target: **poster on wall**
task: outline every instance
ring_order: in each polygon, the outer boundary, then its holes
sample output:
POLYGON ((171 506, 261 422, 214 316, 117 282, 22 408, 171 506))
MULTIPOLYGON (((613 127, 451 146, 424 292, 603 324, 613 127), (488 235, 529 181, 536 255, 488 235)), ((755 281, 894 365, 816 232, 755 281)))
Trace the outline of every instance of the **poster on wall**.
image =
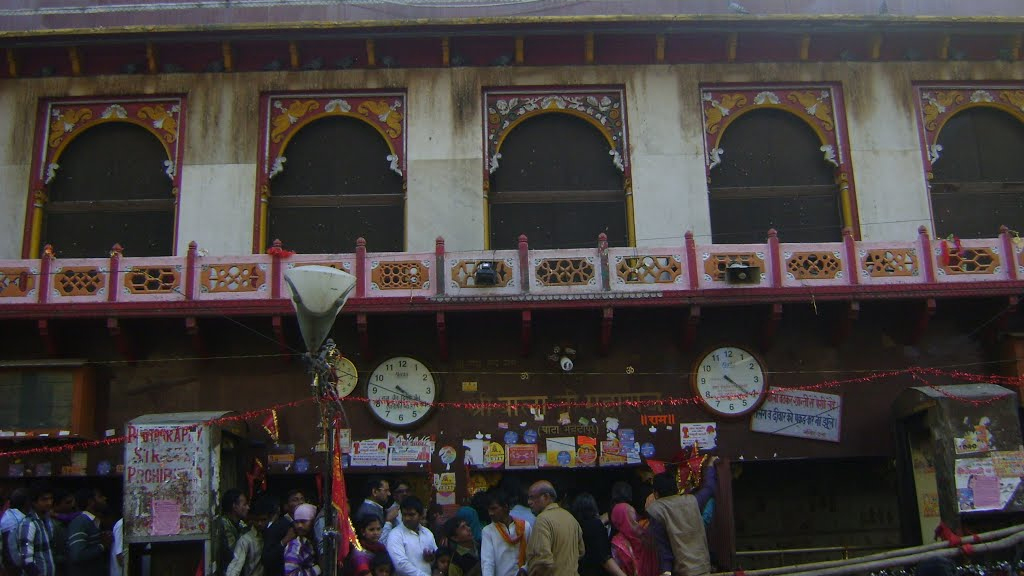
POLYGON ((368 439, 355 441, 352 444, 351 460, 350 465, 354 467, 383 467, 388 465, 388 439, 368 439))
POLYGON ((537 468, 537 464, 538 452, 536 444, 513 444, 507 446, 506 455, 507 458, 506 463, 506 469, 533 469, 537 468))
POLYGON ((991 423, 990 417, 981 417, 976 424, 970 422, 969 420, 965 419, 965 423, 967 428, 962 437, 958 437, 954 438, 954 447, 956 454, 964 454, 988 452, 993 449, 992 442, 992 436, 989 430, 991 423))
POLYGON ((1001 476, 999 472, 1008 473, 1015 465, 1011 464, 1008 469, 1003 461, 997 466, 996 459, 990 457, 957 459, 955 463, 955 480, 957 492, 958 505, 960 512, 970 512, 990 510, 1002 510, 1009 502, 1021 481, 1019 476, 1001 476))
POLYGON ((464 465, 469 468, 481 468, 484 464, 484 457, 485 441, 481 439, 467 439, 462 441, 464 450, 464 465))
POLYGON ((455 473, 449 472, 434 474, 434 487, 436 491, 436 501, 438 505, 443 506, 452 505, 456 504, 456 477, 455 473))
POLYGON ((713 422, 704 422, 700 423, 683 423, 679 424, 680 438, 680 448, 689 449, 695 445, 700 450, 710 450, 717 447, 717 424, 713 422))
POLYGON ((575 467, 576 463, 576 437, 553 437, 546 440, 547 465, 554 467, 575 467))
POLYGON ((434 440, 428 436, 415 437, 408 435, 389 433, 388 442, 388 466, 406 466, 410 464, 429 464, 434 448, 434 440))
POLYGON ((801 390, 772 387, 767 398, 751 420, 751 430, 756 432, 834 442, 840 442, 841 419, 841 397, 837 395, 801 390))
POLYGON ((584 436, 578 436, 576 440, 577 444, 576 460, 579 467, 592 467, 597 465, 598 458, 597 439, 592 437, 584 436))

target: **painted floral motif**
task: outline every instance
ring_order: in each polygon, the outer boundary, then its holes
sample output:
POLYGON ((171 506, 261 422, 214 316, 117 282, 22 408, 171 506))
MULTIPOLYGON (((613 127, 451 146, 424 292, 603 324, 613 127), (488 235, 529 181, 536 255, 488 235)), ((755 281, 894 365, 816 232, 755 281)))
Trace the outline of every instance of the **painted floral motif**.
POLYGON ((165 141, 169 143, 174 142, 177 137, 177 123, 173 116, 179 111, 178 106, 172 106, 169 110, 158 104, 156 105, 142 107, 137 114, 140 119, 149 119, 153 128, 162 133, 165 141))
POLYGON ((507 133, 521 120, 542 113, 563 111, 588 117, 613 145, 609 153, 613 165, 628 176, 629 168, 629 158, 626 141, 624 115, 622 107, 623 95, 621 91, 596 91, 583 90, 576 92, 544 93, 520 93, 510 94, 490 93, 486 94, 488 155, 486 159, 487 173, 493 173, 498 169, 500 156, 498 145, 507 133))
MULTIPOLYGON (((718 132, 721 122, 731 113, 733 109, 745 106, 747 102, 747 98, 742 94, 722 94, 717 100, 711 92, 704 92, 703 99, 706 103, 704 108, 705 118, 705 127, 708 134, 714 134, 718 132)), ((766 93, 760 92, 758 97, 766 93)))
POLYGON ((1023 112, 1024 112, 1024 90, 1004 90, 999 93, 999 99, 1004 102, 1023 112))
POLYGON ((370 117, 376 117, 379 123, 385 126, 385 131, 390 138, 397 138, 401 135, 403 127, 403 115, 400 111, 402 105, 401 101, 396 100, 390 105, 385 101, 379 100, 377 101, 366 101, 360 104, 357 109, 360 114, 370 117))
POLYGON ((807 114, 812 117, 817 119, 825 130, 830 131, 834 129, 834 123, 831 106, 829 105, 830 95, 829 90, 822 90, 817 93, 809 91, 795 91, 790 93, 787 97, 789 101, 797 103, 804 107, 807 114))
POLYGON ((320 105, 316 100, 295 100, 286 106, 279 100, 274 102, 274 108, 280 112, 272 121, 273 127, 271 133, 271 140, 276 143, 280 143, 287 131, 303 117, 311 111, 318 109, 320 105))
POLYGON ((754 103, 758 105, 763 105, 767 103, 777 105, 781 103, 778 97, 774 92, 768 91, 764 91, 757 94, 754 99, 754 103))
POLYGON ((48 143, 51 148, 55 148, 63 142, 66 136, 72 133, 84 123, 93 118, 93 112, 88 108, 70 108, 64 109, 54 108, 51 114, 53 119, 50 125, 48 143))
POLYGON ((168 157, 164 164, 165 172, 177 188, 179 159, 182 150, 179 140, 179 133, 184 111, 184 100, 180 98, 145 98, 136 100, 119 99, 85 101, 80 99, 49 102, 44 115, 40 120, 46 122, 45 147, 39 152, 40 162, 34 169, 32 187, 43 188, 54 180, 60 167, 58 156, 68 141, 98 123, 111 122, 125 122, 141 127, 155 136, 164 144, 168 157))
POLYGON ((990 103, 994 101, 993 97, 988 91, 984 90, 975 90, 970 97, 970 101, 973 103, 990 103))
POLYGON ((261 147, 260 157, 261 173, 261 187, 285 169, 284 142, 309 122, 328 116, 346 116, 359 119, 377 128, 388 142, 391 152, 386 158, 390 170, 404 177, 405 132, 404 95, 392 93, 350 94, 336 94, 327 93, 285 97, 266 95, 270 112, 269 125, 263 128, 266 139, 261 147))
POLYGON ((945 114, 950 109, 963 103, 965 99, 964 95, 959 91, 926 91, 921 94, 924 123, 927 130, 932 131, 936 130, 938 125, 937 121, 940 116, 945 114))

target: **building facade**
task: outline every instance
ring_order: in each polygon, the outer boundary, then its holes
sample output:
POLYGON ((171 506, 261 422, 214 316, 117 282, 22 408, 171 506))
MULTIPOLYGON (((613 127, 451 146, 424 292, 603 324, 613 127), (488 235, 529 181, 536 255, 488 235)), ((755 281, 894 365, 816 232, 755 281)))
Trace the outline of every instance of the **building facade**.
POLYGON ((721 566, 753 566, 775 558, 755 551, 818 547, 881 547, 912 543, 938 519, 938 511, 901 487, 900 439, 893 436, 892 402, 906 387, 1018 376, 1013 334, 1024 266, 1018 223, 1024 215, 1024 78, 1019 7, 993 0, 969 14, 956 3, 883 2, 848 14, 824 1, 782 12, 764 2, 678 6, 638 0, 622 15, 555 1, 478 7, 350 3, 198 3, 116 11, 86 2, 74 17, 64 8, 6 6, 0 39, 7 60, 0 88, 0 300, 5 388, 19 399, 5 410, 6 449, 44 448, 4 459, 8 486, 32 474, 100 476, 116 488, 125 462, 117 437, 127 420, 149 413, 230 410, 251 415, 236 478, 264 466, 274 486, 315 486, 312 475, 323 465, 306 376, 294 358, 301 347, 282 276, 293 265, 328 264, 354 273, 360 281, 333 334, 360 374, 347 409, 354 448, 386 442, 392 453, 350 454, 351 479, 376 471, 415 478, 418 491, 439 504, 460 503, 471 488, 507 475, 555 476, 566 488, 604 490, 645 462, 679 464, 691 429, 726 461, 713 540, 721 566), (438 408, 397 422, 374 408, 374 377, 387 382, 400 361, 428 370, 438 408), (749 354, 760 393, 731 397, 702 387, 700 370, 718 371, 717 354, 749 354), (800 401, 804 432, 767 424, 800 401), (62 436, 110 443, 68 452, 62 436), (422 459, 408 442, 426 437, 434 448, 422 459), (37 389, 53 397, 49 410, 33 411, 37 389))

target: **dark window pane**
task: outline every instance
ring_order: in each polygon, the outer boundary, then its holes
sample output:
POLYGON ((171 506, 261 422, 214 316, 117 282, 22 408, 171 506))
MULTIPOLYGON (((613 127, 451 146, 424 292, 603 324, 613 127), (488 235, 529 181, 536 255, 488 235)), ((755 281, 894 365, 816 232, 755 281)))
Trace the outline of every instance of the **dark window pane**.
POLYGON ((738 197, 734 195, 717 195, 712 191, 710 204, 712 233, 712 242, 718 244, 765 243, 769 228, 776 228, 781 242, 835 242, 841 239, 840 209, 837 195, 834 190, 824 194, 798 194, 799 189, 792 190, 787 194, 776 191, 772 195, 757 196, 758 189, 747 189, 751 194, 747 197, 738 197))
POLYGON ((987 107, 969 108, 955 115, 944 125, 937 141, 942 148, 938 160, 934 163, 931 190, 932 213, 937 236, 944 237, 952 234, 961 238, 990 238, 996 236, 1001 225, 1006 225, 1013 229, 1020 229, 1024 224, 1024 125, 1008 113, 987 107))
POLYGON ((769 228, 775 228, 784 242, 832 242, 841 240, 842 221, 834 166, 825 160, 820 139, 811 127, 789 112, 772 109, 761 109, 742 115, 725 129, 720 145, 723 150, 722 163, 711 171, 710 200, 712 239, 713 243, 764 243, 769 228))
POLYGON ((174 209, 152 212, 115 211, 79 213, 51 213, 47 215, 42 237, 43 244, 52 244, 60 258, 109 257, 112 246, 117 243, 124 247, 124 255, 135 257, 172 255, 173 249, 174 209))
POLYGON ((35 429, 48 428, 69 429, 71 425, 73 378, 72 372, 55 372, 47 371, 29 372, 14 371, 16 372, 0 372, 0 397, 4 398, 4 402, 0 403, 0 429, 35 429))
POLYGON ((368 250, 379 252, 396 252, 404 250, 404 195, 402 177, 390 169, 387 157, 391 153, 386 141, 372 126, 360 120, 346 117, 329 117, 314 122, 297 132, 284 151, 286 159, 285 170, 272 181, 267 240, 281 239, 286 248, 303 253, 333 253, 354 251, 356 238, 366 238, 368 250), (359 195, 389 195, 395 200, 388 206, 359 206, 359 195), (329 198, 305 198, 306 206, 295 206, 287 201, 309 196, 331 197, 349 204, 341 208, 329 198))
POLYGON ((615 167, 609 152, 611 148, 600 131, 585 120, 566 114, 551 113, 530 118, 512 130, 502 144, 499 166, 491 181, 490 236, 491 248, 508 249, 517 247, 519 234, 526 234, 531 248, 540 249, 596 247, 598 233, 606 233, 612 246, 628 246, 626 210, 622 173, 615 167))
POLYGON ((490 211, 490 237, 492 249, 514 249, 518 247, 519 234, 527 234, 530 249, 583 248, 597 247, 598 235, 603 232, 607 234, 610 246, 628 246, 624 202, 604 203, 581 202, 567 203, 551 202, 541 204, 521 203, 492 205, 490 211))
POLYGON ((400 252, 404 249, 403 206, 392 206, 272 208, 269 220, 269 238, 282 240, 284 246, 291 250, 307 254, 346 253, 354 252, 357 238, 362 237, 366 239, 368 250, 374 252, 400 252))
POLYGON ((156 136, 139 126, 125 122, 109 122, 87 129, 71 141, 58 159, 59 168, 49 188, 50 200, 54 202, 67 201, 161 199, 172 198, 173 182, 166 173, 168 157, 165 149, 156 136))

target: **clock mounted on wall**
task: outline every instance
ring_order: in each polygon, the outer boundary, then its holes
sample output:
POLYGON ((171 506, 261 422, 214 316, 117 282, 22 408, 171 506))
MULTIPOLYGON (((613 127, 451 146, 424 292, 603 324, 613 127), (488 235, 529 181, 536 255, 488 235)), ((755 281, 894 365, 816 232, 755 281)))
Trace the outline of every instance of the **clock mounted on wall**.
POLYGON ((439 381, 424 363, 408 356, 396 356, 383 361, 371 372, 367 381, 367 396, 371 413, 386 426, 393 428, 412 428, 422 423, 433 411, 435 402, 439 397, 439 381))
POLYGON ((746 349, 733 346, 722 346, 711 350, 698 358, 692 373, 692 388, 702 407, 717 416, 730 418, 744 416, 755 412, 765 400, 768 390, 766 374, 761 360, 757 355, 746 349))

